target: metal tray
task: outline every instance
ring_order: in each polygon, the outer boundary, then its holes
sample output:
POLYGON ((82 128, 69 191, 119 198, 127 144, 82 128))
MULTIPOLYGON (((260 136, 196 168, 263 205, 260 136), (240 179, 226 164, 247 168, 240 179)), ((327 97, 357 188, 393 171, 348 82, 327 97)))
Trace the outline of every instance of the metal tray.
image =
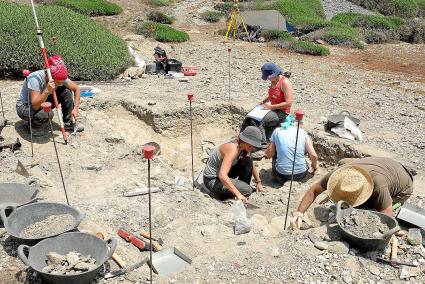
POLYGON ((153 254, 152 259, 152 263, 154 272, 160 275, 165 276, 176 272, 191 264, 192 260, 185 255, 177 249, 173 247, 165 249, 160 251, 153 254))

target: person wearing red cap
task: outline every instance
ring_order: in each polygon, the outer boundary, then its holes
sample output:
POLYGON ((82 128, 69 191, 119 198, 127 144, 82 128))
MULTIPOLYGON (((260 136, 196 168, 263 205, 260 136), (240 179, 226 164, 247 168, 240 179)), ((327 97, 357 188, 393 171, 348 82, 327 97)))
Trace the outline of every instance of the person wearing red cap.
MULTIPOLYGON (((16 104, 17 113, 19 117, 25 121, 31 120, 34 136, 44 136, 47 123, 53 116, 53 111, 48 114, 42 111, 41 104, 44 102, 50 102, 54 108, 54 103, 52 94, 55 89, 58 102, 61 105, 65 130, 69 131, 73 131, 76 126, 72 121, 77 119, 80 100, 80 90, 79 86, 68 78, 68 71, 60 55, 56 55, 48 58, 48 61, 53 81, 49 82, 46 70, 39 70, 31 73, 25 80, 16 104), (28 113, 31 108, 31 114, 28 113)), ((81 127, 77 130, 82 131, 81 127)))

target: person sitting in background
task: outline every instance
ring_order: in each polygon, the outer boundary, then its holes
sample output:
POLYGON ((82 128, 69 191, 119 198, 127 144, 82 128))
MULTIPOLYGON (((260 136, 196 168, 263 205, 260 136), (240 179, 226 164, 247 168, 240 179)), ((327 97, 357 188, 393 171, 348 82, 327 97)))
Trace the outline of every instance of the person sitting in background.
POLYGON ((168 60, 167 55, 165 50, 159 47, 155 47, 154 50, 154 55, 156 66, 156 73, 159 74, 163 75, 167 74, 166 66, 167 58, 168 60))
POLYGON ((393 212, 392 205, 397 202, 404 203, 411 195, 413 191, 413 178, 411 173, 400 163, 390 158, 376 157, 367 157, 369 158, 351 159, 344 159, 340 161, 341 166, 324 177, 311 185, 310 189, 306 192, 300 203, 296 212, 294 212, 291 221, 291 227, 294 229, 299 229, 302 223, 305 211, 309 208, 319 194, 326 190, 331 200, 336 203, 341 200, 344 200, 354 207, 360 206, 369 209, 373 209, 393 217, 393 212))
POLYGON ((234 197, 244 202, 247 202, 247 197, 253 193, 253 189, 250 185, 252 175, 256 179, 256 191, 262 191, 261 181, 257 170, 249 154, 258 149, 264 148, 261 138, 261 133, 259 129, 249 125, 239 136, 213 149, 206 164, 204 172, 204 185, 211 191, 213 195, 219 199, 224 199, 234 197))
POLYGON ((287 115, 289 115, 294 98, 292 84, 289 79, 283 76, 283 71, 280 67, 273 63, 266 63, 261 68, 263 80, 270 80, 270 85, 268 91, 268 96, 259 102, 263 107, 263 108, 271 110, 263 119, 261 122, 266 139, 269 140, 275 128, 279 126, 285 119, 287 115))
MULTIPOLYGON (((275 178, 279 180, 279 182, 284 183, 289 180, 291 180, 292 169, 294 161, 295 141, 296 141, 297 127, 290 124, 285 128, 282 127, 275 129, 271 137, 271 142, 266 151, 266 158, 272 158, 272 172, 275 178)), ((308 174, 309 168, 308 164, 305 158, 305 153, 307 152, 311 161, 312 174, 314 174, 318 167, 318 156, 315 150, 311 139, 304 129, 300 128, 299 130, 294 169, 294 176, 293 180, 298 181, 304 178, 308 174)))
MULTIPOLYGON (((53 109, 55 106, 52 94, 55 89, 58 102, 61 106, 65 131, 73 131, 76 126, 74 122, 77 118, 80 101, 80 90, 79 86, 68 78, 68 71, 60 55, 56 55, 48 58, 48 61, 53 81, 49 81, 46 70, 40 70, 31 73, 25 80, 16 104, 17 115, 23 120, 28 122, 31 118, 31 125, 34 136, 44 136, 49 120, 53 118, 53 112, 45 113, 42 109, 41 104, 45 102, 51 102, 53 109), (31 106, 31 116, 29 113, 29 106, 31 106)), ((83 130, 82 125, 76 129, 79 131, 83 130)))

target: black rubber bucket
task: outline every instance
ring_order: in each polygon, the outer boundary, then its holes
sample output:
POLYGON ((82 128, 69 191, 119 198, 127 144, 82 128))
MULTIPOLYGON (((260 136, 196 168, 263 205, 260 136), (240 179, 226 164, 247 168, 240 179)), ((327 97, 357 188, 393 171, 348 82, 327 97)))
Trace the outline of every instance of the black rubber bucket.
POLYGON ((37 271, 46 283, 59 284, 81 284, 90 283, 96 276, 104 263, 110 259, 116 248, 117 244, 116 237, 105 241, 93 235, 79 232, 71 232, 69 233, 65 233, 53 238, 46 239, 31 247, 24 245, 20 245, 18 248, 18 257, 28 266, 37 271), (86 272, 74 275, 58 275, 42 272, 42 269, 47 266, 47 254, 50 252, 55 252, 62 255, 65 255, 72 251, 74 251, 84 256, 88 256, 89 255, 96 260, 96 268, 86 272))
POLYGON ((387 224, 390 230, 382 235, 381 238, 375 238, 359 237, 344 229, 342 225, 342 219, 346 216, 350 214, 353 210, 366 211, 361 209, 355 209, 345 201, 342 200, 337 203, 337 210, 336 219, 340 229, 342 238, 348 242, 354 247, 360 250, 365 251, 372 251, 382 249, 386 247, 390 240, 392 235, 396 232, 400 230, 400 228, 395 218, 393 218, 385 214, 379 212, 373 211, 368 212, 375 214, 380 218, 381 222, 387 224), (346 209, 342 209, 341 207, 345 203, 349 207, 346 209))
POLYGON ((182 72, 182 63, 180 61, 173 59, 168 59, 166 62, 166 71, 169 72, 167 71, 180 72, 178 73, 182 72))
POLYGON ((0 215, 6 230, 10 235, 21 243, 32 245, 43 239, 56 236, 66 232, 75 230, 83 219, 85 215, 74 208, 64 204, 41 202, 39 203, 34 203, 15 208, 6 208, 12 210, 14 210, 7 216, 6 212, 9 211, 3 208, 0 210, 0 215), (75 221, 72 227, 65 231, 52 234, 41 237, 25 238, 20 237, 21 232, 29 226, 50 216, 55 215, 59 215, 62 214, 71 214, 75 221))
POLYGON ((39 192, 38 188, 23 184, 11 183, 0 183, 0 208, 13 207, 17 207, 25 205, 36 201, 37 199, 36 197, 39 192))

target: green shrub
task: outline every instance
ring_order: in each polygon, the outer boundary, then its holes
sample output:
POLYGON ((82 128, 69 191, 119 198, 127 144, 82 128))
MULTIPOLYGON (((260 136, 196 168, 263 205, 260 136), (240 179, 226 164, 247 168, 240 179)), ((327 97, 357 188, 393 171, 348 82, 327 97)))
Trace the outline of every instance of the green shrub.
POLYGON ((350 0, 354 3, 364 7, 370 10, 376 10, 386 16, 390 16, 390 15, 402 17, 407 18, 411 17, 415 17, 418 13, 419 8, 418 7, 417 0, 350 0))
POLYGON ((224 15, 223 12, 217 11, 208 11, 204 12, 200 15, 203 20, 209 22, 216 22, 220 21, 220 20, 223 16, 224 15))
POLYGON ((151 11, 153 12, 148 13, 147 18, 148 20, 159 23, 166 24, 173 24, 171 23, 175 20, 174 19, 173 17, 161 12, 155 11, 151 11))
POLYGON ((330 44, 335 45, 345 45, 352 46, 358 48, 364 48, 364 46, 361 42, 359 38, 358 32, 353 28, 347 25, 342 24, 338 23, 333 23, 331 27, 325 32, 323 36, 323 40, 324 40, 330 44))
POLYGON ((118 14, 122 12, 122 8, 116 4, 103 0, 89 0, 91 1, 83 0, 57 0, 55 4, 66 7, 79 13, 91 16, 110 15, 114 15, 118 14))
POLYGON ((416 0, 416 3, 418 7, 418 17, 425 17, 425 0, 416 0))
POLYGON ((320 0, 277 0, 276 4, 276 8, 282 15, 286 16, 289 22, 294 25, 299 33, 303 34, 328 26, 327 20, 326 22, 323 8, 320 0))
POLYGON ((155 5, 156 6, 169 6, 170 4, 170 0, 151 0, 151 4, 155 5))
POLYGON ((289 33, 284 31, 274 30, 265 30, 261 32, 261 36, 264 37, 265 40, 270 41, 280 39, 287 40, 291 40, 295 38, 289 33))
POLYGON ((377 15, 373 15, 369 16, 365 15, 361 15, 354 19, 352 25, 354 27, 361 27, 365 29, 380 29, 385 30, 394 31, 404 23, 403 19, 399 17, 388 17, 377 15))
POLYGON ((183 42, 189 40, 189 36, 186 32, 180 31, 170 26, 158 23, 151 22, 147 21, 136 25, 135 33, 144 35, 147 37, 151 37, 158 41, 163 42, 183 42))
POLYGON ((399 29, 400 39, 400 40, 411 43, 425 43, 425 20, 423 19, 419 19, 417 20, 413 20, 409 21, 399 29))
POLYGON ((233 6, 233 2, 221 2, 214 5, 214 9, 220 11, 225 15, 230 15, 233 6))
MULTIPOLYGON (((43 6, 37 6, 37 14, 41 28, 43 29, 46 49, 50 55, 61 54, 68 67, 70 77, 76 80, 108 80, 117 75, 131 64, 132 60, 125 42, 105 28, 87 17, 59 6, 43 6), (58 43, 53 46, 50 40, 54 36, 58 37, 58 43)), ((22 69, 36 70, 44 67, 34 27, 35 26, 30 6, 10 3, 0 2, 0 76, 19 75, 22 69)))
POLYGON ((365 29, 364 32, 364 38, 366 42, 366 43, 375 44, 380 44, 384 43, 389 42, 399 41, 399 35, 397 32, 385 30, 371 29, 365 29))
POLYGON ((310 42, 308 42, 299 40, 297 41, 292 41, 292 43, 289 48, 294 51, 298 53, 313 55, 318 56, 325 56, 330 54, 330 52, 328 48, 324 46, 310 42))
POLYGON ((342 13, 335 15, 331 20, 332 22, 336 22, 347 25, 352 26, 355 20, 356 20, 363 15, 356 13, 342 13))

